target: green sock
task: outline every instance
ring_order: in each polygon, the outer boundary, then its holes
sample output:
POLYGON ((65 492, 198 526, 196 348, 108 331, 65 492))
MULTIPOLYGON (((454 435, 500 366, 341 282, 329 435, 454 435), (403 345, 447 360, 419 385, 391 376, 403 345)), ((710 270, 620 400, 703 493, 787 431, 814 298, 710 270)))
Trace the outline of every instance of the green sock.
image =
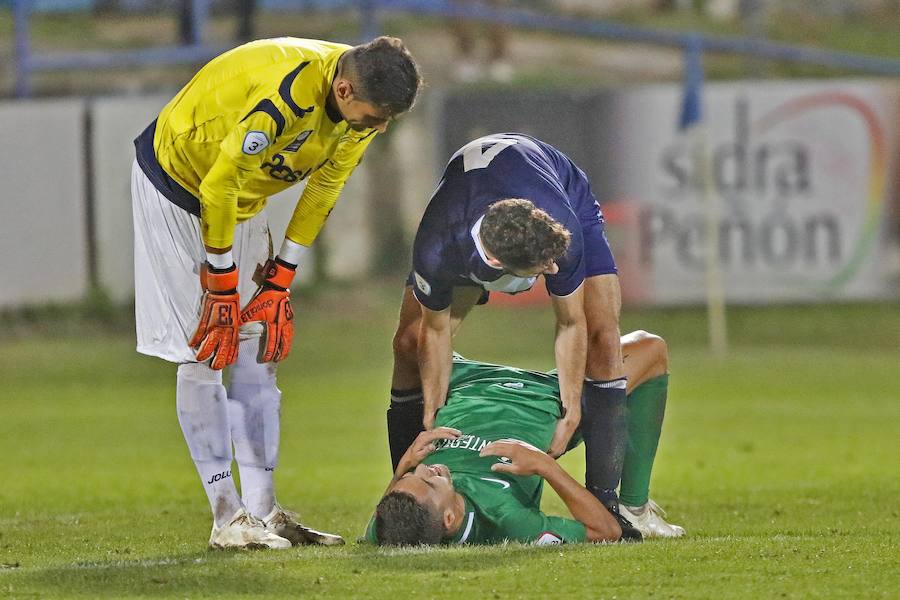
POLYGON ((668 374, 647 380, 631 392, 627 398, 628 418, 628 440, 622 474, 619 498, 622 505, 635 507, 644 505, 648 500, 651 474, 661 432, 667 398, 668 374))

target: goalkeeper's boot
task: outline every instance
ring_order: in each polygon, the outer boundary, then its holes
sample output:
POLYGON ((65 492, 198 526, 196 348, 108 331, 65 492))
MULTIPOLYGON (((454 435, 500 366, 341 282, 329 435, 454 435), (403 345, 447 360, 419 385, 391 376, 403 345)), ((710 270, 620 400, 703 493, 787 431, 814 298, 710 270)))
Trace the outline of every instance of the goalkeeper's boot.
POLYGON ((310 528, 299 522, 297 514, 286 510, 276 503, 272 511, 264 519, 267 530, 280 537, 288 540, 294 545, 323 545, 330 546, 345 544, 344 539, 338 535, 318 531, 310 528))
POLYGON ((643 541, 643 536, 641 531, 633 525, 631 521, 619 511, 619 505, 616 500, 604 504, 619 524, 622 531, 621 542, 626 542, 639 543, 643 541))
POLYGON ((684 527, 668 523, 664 518, 666 514, 651 498, 647 503, 639 507, 630 507, 620 504, 619 509, 622 515, 628 519, 646 538, 677 538, 685 535, 684 527))
POLYGON ((290 548, 292 544, 289 540, 279 536, 269 531, 261 520, 254 517, 241 507, 228 524, 221 527, 213 526, 208 546, 212 549, 281 549, 290 548))

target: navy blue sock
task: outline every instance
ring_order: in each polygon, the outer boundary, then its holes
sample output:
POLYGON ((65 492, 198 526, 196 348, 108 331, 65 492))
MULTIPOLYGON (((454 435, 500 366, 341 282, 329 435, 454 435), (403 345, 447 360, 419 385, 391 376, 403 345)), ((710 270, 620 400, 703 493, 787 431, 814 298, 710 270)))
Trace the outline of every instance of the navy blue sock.
POLYGON ((586 461, 585 485, 597 498, 607 506, 617 505, 618 499, 616 491, 621 475, 627 444, 627 429, 626 378, 622 378, 610 381, 585 380, 582 398, 581 432, 585 443, 586 461))
POLYGON ((421 388, 409 390, 391 390, 391 400, 390 407, 387 411, 387 418, 388 438, 392 464, 392 472, 396 470, 398 464, 403 455, 421 431, 423 431, 424 403, 421 388))

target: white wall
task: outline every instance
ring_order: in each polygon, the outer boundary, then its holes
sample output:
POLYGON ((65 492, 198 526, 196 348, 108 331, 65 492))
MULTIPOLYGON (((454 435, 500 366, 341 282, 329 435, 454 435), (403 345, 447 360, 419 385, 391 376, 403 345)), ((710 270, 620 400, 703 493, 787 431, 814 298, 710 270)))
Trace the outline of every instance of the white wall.
POLYGON ((133 296, 133 232, 130 184, 132 163, 135 155, 133 139, 147 127, 167 101, 167 96, 140 98, 107 98, 95 100, 90 104, 90 117, 92 125, 92 142, 95 237, 99 283, 108 291, 114 300, 123 301, 133 296))
POLYGON ((3 140, 0 144, 0 283, 0 307, 74 300, 83 297, 88 285, 87 216, 85 199, 84 146, 84 103, 78 100, 0 103, 0 130, 3 140))

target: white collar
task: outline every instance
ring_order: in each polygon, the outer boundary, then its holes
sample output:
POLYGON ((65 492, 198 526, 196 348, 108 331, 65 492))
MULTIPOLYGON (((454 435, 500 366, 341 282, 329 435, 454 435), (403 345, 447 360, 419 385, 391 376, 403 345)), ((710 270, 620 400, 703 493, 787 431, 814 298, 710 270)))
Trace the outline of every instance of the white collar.
POLYGON ((474 242, 477 251, 480 257, 486 265, 496 270, 503 270, 503 267, 496 266, 490 262, 491 260, 487 255, 480 238, 480 228, 485 215, 482 215, 473 226, 470 232, 474 242))
POLYGON ((463 533, 457 544, 465 544, 473 528, 475 512, 473 511, 468 513, 467 518, 467 522, 463 533))

